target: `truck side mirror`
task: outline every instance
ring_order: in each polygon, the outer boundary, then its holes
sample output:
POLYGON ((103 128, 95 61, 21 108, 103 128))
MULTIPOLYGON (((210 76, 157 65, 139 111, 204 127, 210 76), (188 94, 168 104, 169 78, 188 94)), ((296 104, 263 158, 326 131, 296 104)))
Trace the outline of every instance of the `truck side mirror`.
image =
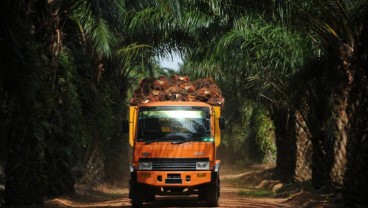
POLYGON ((221 130, 222 130, 226 129, 225 120, 225 118, 224 117, 220 117, 219 120, 219 125, 221 130))
POLYGON ((123 120, 122 123, 122 129, 123 133, 128 133, 129 131, 129 121, 127 120, 123 120))

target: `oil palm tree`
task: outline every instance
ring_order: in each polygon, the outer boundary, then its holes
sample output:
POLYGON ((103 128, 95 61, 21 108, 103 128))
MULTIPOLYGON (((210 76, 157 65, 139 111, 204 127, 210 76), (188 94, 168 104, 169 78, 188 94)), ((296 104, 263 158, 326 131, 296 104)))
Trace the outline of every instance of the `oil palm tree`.
MULTIPOLYGON (((249 17, 239 21, 238 27, 225 34, 218 44, 222 54, 224 54, 223 49, 232 51, 225 54, 236 54, 240 60, 236 62, 244 65, 236 65, 234 71, 229 73, 236 74, 235 79, 238 79, 239 86, 243 96, 251 97, 269 108, 275 127, 277 151, 276 170, 284 180, 288 180, 292 179, 294 175, 296 150, 295 142, 295 134, 292 130, 295 126, 295 119, 294 115, 295 107, 291 106, 290 91, 287 83, 293 75, 303 63, 303 59, 306 55, 306 51, 303 51, 307 42, 303 42, 301 36, 280 26, 260 20, 253 20, 249 17)), ((230 60, 227 56, 222 58, 230 60)))
MULTIPOLYGON (((312 15, 301 12, 309 19, 306 21, 314 33, 318 47, 322 50, 322 57, 327 60, 327 64, 325 68, 324 83, 331 83, 325 86, 331 89, 331 93, 332 112, 334 124, 336 131, 334 138, 335 146, 333 161, 332 175, 340 177, 337 182, 341 184, 341 177, 344 177, 343 191, 346 200, 355 203, 366 203, 367 196, 363 194, 363 190, 368 186, 363 176, 367 173, 361 168, 366 165, 363 161, 357 158, 366 158, 364 140, 365 131, 363 127, 367 121, 360 116, 366 115, 362 109, 366 109, 366 103, 362 97, 362 93, 366 87, 366 62, 364 57, 366 57, 366 50, 360 47, 366 40, 365 32, 366 23, 365 18, 367 14, 367 4, 363 1, 343 1, 337 0, 335 1, 315 2, 316 9, 312 15), (341 174, 345 169, 346 163, 346 175, 341 174), (346 151, 347 159, 345 156, 346 151)), ((315 164, 320 167, 326 167, 325 162, 317 163, 315 164)))
POLYGON ((6 190, 5 197, 7 205, 20 205, 41 202, 46 187, 44 177, 46 176, 44 167, 45 163, 44 150, 44 143, 42 135, 42 126, 36 120, 46 120, 42 115, 42 108, 36 106, 43 102, 37 102, 37 96, 42 93, 37 92, 41 83, 40 79, 46 67, 42 64, 42 60, 36 55, 44 50, 34 37, 31 30, 32 16, 30 12, 35 4, 29 3, 30 8, 26 7, 26 1, 21 1, 15 2, 3 1, 4 9, 1 15, 0 20, 4 26, 1 30, 1 57, 4 64, 1 68, 3 88, 8 95, 4 100, 13 109, 10 113, 14 118, 9 124, 8 132, 6 136, 7 144, 6 164, 5 168, 6 176, 6 190))
POLYGON ((329 62, 324 58, 314 58, 308 61, 303 67, 301 71, 294 76, 290 83, 290 88, 294 89, 291 95, 297 109, 301 116, 299 123, 305 123, 304 129, 308 135, 308 141, 310 139, 312 151, 310 161, 312 183, 317 188, 328 187, 332 187, 332 178, 331 173, 333 166, 334 146, 336 128, 333 122, 333 113, 331 104, 332 100, 332 82, 329 78, 328 73, 329 62))
POLYGON ((46 190, 46 183, 44 145, 42 122, 48 119, 44 116, 46 111, 42 106, 47 103, 47 99, 38 99, 45 91, 41 90, 45 76, 49 63, 43 54, 47 54, 44 49, 35 36, 39 29, 36 20, 45 20, 36 18, 39 13, 32 13, 33 9, 42 2, 35 6, 35 2, 16 1, 3 1, 4 8, 0 18, 3 25, 1 32, 1 55, 3 66, 1 69, 3 88, 8 96, 4 100, 12 109, 9 114, 14 118, 9 124, 8 131, 6 136, 7 144, 6 157, 7 159, 5 168, 6 178, 6 187, 5 200, 8 205, 21 205, 41 202, 46 190), (32 26, 35 26, 33 31, 32 26))
POLYGON ((193 67, 198 68, 205 59, 207 64, 204 68, 205 72, 201 75, 209 75, 214 77, 225 90, 224 96, 237 98, 242 97, 251 97, 258 102, 262 101, 273 112, 278 135, 278 143, 285 141, 285 145, 279 145, 278 164, 278 170, 287 170, 284 178, 292 179, 295 161, 285 161, 292 158, 287 155, 295 155, 295 145, 289 145, 293 143, 286 124, 294 123, 287 121, 292 113, 288 111, 287 96, 283 88, 280 84, 286 82, 289 78, 302 63, 303 59, 303 51, 297 49, 306 47, 301 45, 301 37, 294 35, 292 31, 276 23, 276 21, 286 22, 290 21, 290 6, 277 1, 261 2, 241 1, 243 2, 220 1, 212 5, 206 4, 195 7, 197 13, 191 18, 195 18, 197 26, 188 33, 194 42, 198 42, 202 44, 197 46, 193 44, 188 46, 193 48, 186 53, 186 58, 196 63, 191 65, 184 65, 184 71, 188 71, 185 67, 193 68, 192 73, 198 74, 193 67), (260 77, 264 79, 263 94, 256 90, 260 83, 260 77), (247 85, 250 77, 259 80, 259 84, 247 85), (282 147, 289 147, 294 150, 283 151, 282 147), (277 93, 272 96, 271 90, 277 93), (287 134, 291 140, 287 142, 287 134), (285 118, 282 120, 276 120, 276 118, 285 118), (284 116, 278 115, 280 112, 284 116), (263 12, 267 10, 272 12, 263 12))
MULTIPOLYGON (((366 19, 368 16, 368 5, 366 1, 357 1, 356 5, 353 6, 349 13, 350 26, 355 39, 355 44, 350 47, 353 49, 353 57, 349 59, 344 58, 343 61, 353 61, 348 65, 353 74, 349 79, 353 78, 353 82, 348 101, 348 105, 350 121, 349 132, 349 138, 347 142, 347 163, 343 187, 343 193, 346 203, 359 204, 368 204, 368 196, 365 191, 368 187, 368 182, 366 176, 368 173, 366 167, 367 167, 368 147, 366 138, 368 134, 367 127, 368 123, 367 116, 368 101, 366 100, 368 83, 367 76, 367 70, 368 66, 367 61, 368 50, 364 46, 367 42, 367 31, 368 25, 366 19)), ((349 51, 344 51, 349 55, 349 51)))
POLYGON ((171 25, 177 13, 170 10, 178 7, 176 3, 164 1, 152 1, 128 2, 113 0, 108 2, 102 1, 83 2, 70 19, 69 30, 68 48, 73 49, 69 52, 73 58, 75 66, 80 73, 87 77, 84 84, 79 85, 81 91, 85 92, 81 98, 83 114, 91 128, 91 137, 89 146, 86 153, 88 158, 84 180, 93 181, 106 179, 110 181, 121 178, 122 172, 117 172, 116 167, 121 161, 127 150, 121 139, 121 122, 125 114, 127 104, 126 100, 128 91, 142 74, 154 77, 155 71, 155 57, 169 50, 171 38, 164 34, 171 33, 170 28, 160 28, 159 25, 171 25), (100 159, 94 161, 95 156, 100 159), (108 129, 115 129, 114 132, 108 129))
MULTIPOLYGON (((64 86, 60 85, 66 72, 64 67, 69 67, 64 44, 66 26, 70 26, 71 16, 80 8, 98 2, 72 1, 19 1, 15 2, 9 1, 3 2, 4 11, 1 15, 0 20, 4 26, 1 30, 1 55, 4 65, 1 69, 2 87, 7 95, 5 102, 10 103, 12 108, 11 117, 15 118, 9 123, 7 138, 6 187, 6 204, 11 205, 19 205, 41 203, 45 193, 58 194, 72 191, 74 184, 71 174, 71 160, 70 151, 73 145, 73 139, 70 135, 70 123, 67 118, 70 114, 64 113, 70 108, 64 86), (64 105, 68 108, 60 107, 64 105)), ((104 53, 108 55, 107 51, 100 50, 104 53)), ((97 29, 104 26, 98 25, 97 29)), ((98 45, 94 48, 101 49, 98 45)))

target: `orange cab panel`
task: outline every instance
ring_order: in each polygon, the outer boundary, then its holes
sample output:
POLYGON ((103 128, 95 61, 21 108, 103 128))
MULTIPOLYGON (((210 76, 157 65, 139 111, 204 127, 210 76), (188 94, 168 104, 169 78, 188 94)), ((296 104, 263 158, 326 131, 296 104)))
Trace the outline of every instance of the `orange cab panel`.
POLYGON ((135 144, 134 153, 134 161, 136 161, 140 158, 207 158, 211 161, 214 161, 214 144, 211 142, 188 142, 181 144, 173 144, 170 142, 158 142, 147 145, 143 142, 139 142, 135 144))

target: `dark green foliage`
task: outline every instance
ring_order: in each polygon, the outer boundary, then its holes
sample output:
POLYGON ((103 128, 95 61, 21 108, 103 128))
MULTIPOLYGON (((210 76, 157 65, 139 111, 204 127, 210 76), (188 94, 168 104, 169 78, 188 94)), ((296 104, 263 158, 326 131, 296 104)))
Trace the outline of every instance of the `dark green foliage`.
MULTIPOLYGON (((8 112, 9 120, 6 130, 6 162, 5 166, 6 184, 5 200, 7 205, 24 205, 38 203, 42 203, 47 184, 45 166, 46 164, 44 151, 45 145, 43 138, 44 131, 42 123, 46 119, 44 106, 46 102, 43 98, 42 92, 43 74, 45 69, 37 54, 42 51, 38 45, 25 44, 23 51, 24 62, 20 61, 10 61, 3 56, 2 62, 8 62, 7 67, 2 72, 7 75, 6 83, 4 88, 9 95, 4 101, 11 110, 8 112), (29 64, 24 63, 30 61, 29 64)), ((8 50, 7 55, 12 55, 12 50, 8 50)))
MULTIPOLYGON (((44 144, 41 138, 34 137, 35 131, 33 130, 42 128, 34 125, 34 116, 28 114, 29 119, 19 118, 12 124, 18 127, 9 129, 7 148, 8 146, 7 161, 5 168, 6 180, 5 187, 6 185, 5 200, 8 205, 17 205, 40 204, 42 203, 46 188, 46 179, 44 151, 44 144)), ((23 108, 24 106, 20 107, 26 110, 27 108, 23 108)), ((20 112, 21 116, 25 115, 20 112)), ((27 109, 30 110, 35 110, 33 109, 27 109)))
MULTIPOLYGON (((249 127, 247 128, 249 132, 249 137, 246 141, 246 145, 245 150, 249 159, 256 162, 261 163, 268 161, 269 162, 273 162, 276 150, 275 143, 274 127, 272 123, 271 118, 267 115, 267 111, 259 106, 257 106, 251 109, 251 116, 249 120, 249 127)), ((248 109, 244 110, 248 112, 248 109)))
POLYGON ((47 125, 45 126, 47 131, 45 136, 46 148, 46 153, 48 180, 48 195, 61 195, 66 193, 70 193, 74 191, 74 178, 71 170, 78 164, 72 161, 76 161, 77 152, 82 149, 82 141, 81 134, 82 126, 80 125, 83 121, 81 118, 81 107, 75 85, 76 79, 76 74, 75 70, 71 65, 68 55, 66 53, 62 53, 59 57, 59 68, 56 75, 57 79, 54 85, 55 86, 52 92, 52 96, 49 98, 48 113, 49 116, 47 125))
POLYGON ((42 54, 42 47, 30 38, 30 32, 24 23, 27 19, 22 6, 23 1, 2 1, 3 8, 0 17, 2 26, 0 30, 0 49, 1 105, 1 142, 7 149, 1 149, 5 163, 6 186, 5 199, 7 205, 21 205, 38 203, 42 203, 43 197, 45 193, 47 184, 45 168, 46 161, 44 153, 45 143, 43 139, 44 130, 41 122, 46 120, 43 107, 46 102, 42 92, 42 85, 48 81, 43 79, 46 68, 40 54, 42 54))
POLYGON ((268 162, 270 163, 274 162, 276 150, 275 143, 274 127, 270 117, 265 109, 250 100, 242 102, 244 103, 239 108, 237 102, 227 102, 224 109, 224 115, 230 116, 227 124, 228 128, 223 133, 223 138, 221 146, 219 148, 220 159, 231 165, 239 165, 268 162), (240 112, 233 112, 236 107, 240 109, 240 112), (237 113, 238 116, 231 117, 232 114, 236 115, 237 113))
MULTIPOLYGON (((5 169, 6 179, 6 192, 5 201, 9 206, 14 205, 37 204, 42 203, 45 195, 51 195, 55 196, 67 193, 71 193, 74 189, 75 180, 81 177, 88 148, 97 139, 102 142, 104 152, 110 157, 125 150, 120 127, 124 109, 123 101, 125 97, 126 89, 115 87, 114 83, 128 87, 125 83, 118 84, 121 80, 110 77, 114 81, 100 86, 95 84, 101 79, 101 73, 95 73, 94 67, 102 61, 99 54, 87 56, 90 51, 110 56, 108 52, 111 48, 105 46, 111 44, 112 36, 108 36, 107 26, 97 23, 98 27, 90 37, 95 44, 93 49, 77 43, 81 43, 78 35, 79 27, 67 18, 64 13, 54 19, 49 19, 49 12, 57 7, 61 7, 70 13, 76 4, 82 7, 81 1, 64 1, 51 9, 46 1, 26 2, 4 1, 4 12, 0 16, 0 21, 5 26, 0 29, 1 81, 0 80, 1 109, 0 117, 1 121, 1 150, 1 162, 6 161, 5 169), (63 26, 57 35, 51 25, 56 26, 66 19, 63 26), (62 46, 61 38, 61 34, 72 39, 65 39, 67 47, 62 46), (63 30, 76 32, 75 36, 70 33, 62 33, 63 30), (115 148, 114 154, 109 155, 111 146, 115 148), (36 13, 24 11, 24 9, 37 10, 36 13), (112 136, 115 143, 110 144, 112 136), (79 54, 82 50, 84 56, 79 54)), ((111 167, 122 162, 114 160, 111 167)), ((114 171, 118 174, 121 180, 121 171, 114 171)))

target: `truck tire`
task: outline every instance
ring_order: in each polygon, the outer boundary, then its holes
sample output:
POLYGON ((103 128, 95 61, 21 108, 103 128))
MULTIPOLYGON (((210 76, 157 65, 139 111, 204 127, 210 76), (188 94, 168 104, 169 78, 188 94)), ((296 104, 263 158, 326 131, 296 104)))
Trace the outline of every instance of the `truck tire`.
POLYGON ((201 201, 206 201, 207 193, 207 186, 201 186, 198 190, 198 200, 201 201))
POLYGON ((218 206, 219 192, 219 185, 218 181, 215 183, 208 184, 207 189, 207 194, 206 198, 207 202, 207 206, 212 207, 216 207, 218 206))
POLYGON ((143 196, 142 192, 143 192, 141 187, 140 184, 133 183, 132 185, 131 183, 131 201, 132 207, 141 207, 143 203, 143 196))
POLYGON ((143 190, 141 191, 145 193, 144 196, 145 200, 148 202, 154 202, 155 200, 155 188, 149 187, 148 187, 143 190))

